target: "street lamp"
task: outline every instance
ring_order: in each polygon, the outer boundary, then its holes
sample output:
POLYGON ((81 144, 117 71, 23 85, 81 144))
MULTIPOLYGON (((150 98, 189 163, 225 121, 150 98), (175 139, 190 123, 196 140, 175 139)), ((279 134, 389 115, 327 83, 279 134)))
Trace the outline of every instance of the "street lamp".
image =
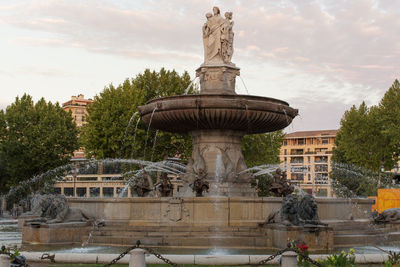
POLYGON ((82 162, 86 160, 85 158, 81 159, 83 158, 73 158, 69 161, 74 162, 73 177, 73 197, 76 197, 76 181, 77 177, 78 167, 79 162, 82 162))

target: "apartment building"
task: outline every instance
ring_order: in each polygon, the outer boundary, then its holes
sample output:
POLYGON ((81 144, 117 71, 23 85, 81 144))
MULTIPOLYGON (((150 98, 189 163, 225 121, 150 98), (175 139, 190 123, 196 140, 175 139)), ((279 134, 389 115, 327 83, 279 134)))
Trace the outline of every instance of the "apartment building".
POLYGON ((77 126, 78 127, 79 127, 83 126, 86 122, 87 110, 86 110, 88 105, 92 103, 94 101, 91 99, 85 99, 83 94, 79 94, 78 96, 72 96, 70 100, 62 104, 63 109, 68 112, 69 111, 71 111, 73 119, 77 126))
MULTIPOLYGON (((62 104, 63 109, 67 112, 71 111, 71 113, 73 120, 76 124, 79 129, 81 127, 88 122, 86 120, 87 112, 87 106, 93 102, 93 100, 91 99, 85 99, 83 94, 80 94, 76 96, 72 96, 70 100, 62 104)), ((74 152, 73 160, 76 159, 85 159, 86 156, 82 147, 74 152)))
POLYGON ((329 173, 331 170, 331 162, 332 152, 334 145, 335 137, 338 130, 320 130, 318 131, 302 131, 286 134, 280 153, 280 159, 282 168, 286 170, 288 179, 290 179, 292 183, 299 185, 305 191, 314 195, 327 196, 332 196, 332 191, 329 178, 329 173))

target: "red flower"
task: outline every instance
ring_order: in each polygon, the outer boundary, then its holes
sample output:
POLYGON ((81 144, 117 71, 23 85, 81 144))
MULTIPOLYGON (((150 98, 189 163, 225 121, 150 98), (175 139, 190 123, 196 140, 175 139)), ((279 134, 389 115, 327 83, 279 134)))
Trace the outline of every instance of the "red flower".
POLYGON ((304 244, 297 244, 298 249, 299 249, 303 252, 307 250, 308 248, 308 246, 307 245, 303 243, 304 244))

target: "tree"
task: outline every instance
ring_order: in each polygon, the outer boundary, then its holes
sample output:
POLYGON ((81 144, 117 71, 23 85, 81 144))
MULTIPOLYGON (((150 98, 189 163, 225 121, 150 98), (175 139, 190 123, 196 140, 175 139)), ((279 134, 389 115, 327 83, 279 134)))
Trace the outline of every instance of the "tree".
MULTIPOLYGON (((175 71, 168 71, 162 68, 159 72, 147 70, 131 79, 126 79, 123 83, 116 87, 112 85, 107 86, 88 108, 87 124, 83 126, 81 136, 82 145, 85 149, 89 157, 102 158, 129 158, 133 157, 149 160, 162 160, 166 156, 172 156, 179 155, 186 159, 191 153, 191 139, 186 135, 175 134, 164 132, 160 132, 155 136, 157 131, 151 129, 147 134, 147 127, 142 121, 138 122, 136 134, 135 132, 136 124, 139 117, 137 113, 137 107, 144 104, 150 100, 155 98, 183 94, 185 90, 189 85, 191 80, 189 74, 185 71, 181 76, 175 71), (156 138, 156 146, 153 145, 156 138), (132 117, 132 113, 137 115, 132 117)), ((192 93, 196 90, 192 85, 188 93, 192 93)))
MULTIPOLYGON (((285 135, 282 130, 281 130, 270 133, 263 134, 245 135, 242 140, 242 150, 245 160, 246 165, 250 168, 255 166, 267 164, 279 164, 280 162, 279 155, 281 146, 285 135)), ((254 186, 256 186, 256 190, 259 197, 271 196, 271 194, 269 189, 273 180, 271 175, 265 174, 256 177, 254 186)))
POLYGON ((264 164, 279 164, 280 162, 279 158, 280 148, 282 144, 285 135, 282 130, 264 134, 245 135, 242 139, 242 149, 245 160, 247 167, 251 167, 264 164))
MULTIPOLYGON (((391 158, 397 161, 400 155, 400 82, 396 79, 392 85, 386 93, 380 102, 378 106, 377 116, 380 120, 383 126, 382 133, 388 141, 388 147, 392 153, 391 158)), ((392 167, 393 165, 389 166, 392 167)))
POLYGON ((0 161, 1 175, 0 180, 2 192, 6 192, 10 187, 30 178, 34 175, 42 173, 68 162, 74 150, 78 148, 77 136, 78 132, 71 115, 63 110, 58 103, 54 104, 47 102, 42 98, 35 105, 30 95, 25 95, 19 98, 4 111, 0 111, 0 161))
POLYGON ((364 102, 357 109, 354 105, 349 111, 346 111, 341 121, 341 127, 335 139, 336 148, 334 149, 333 160, 337 162, 353 164, 357 166, 367 168, 378 172, 382 166, 391 167, 393 166, 393 159, 388 145, 390 140, 383 134, 383 125, 379 117, 379 112, 378 108, 374 106, 369 109, 364 102))
POLYGON ((357 108, 354 106, 349 110, 345 112, 341 122, 341 127, 336 137, 335 143, 336 143, 332 160, 339 164, 344 162, 349 167, 333 168, 331 178, 336 179, 335 183, 347 186, 352 191, 358 195, 370 195, 375 193, 377 188, 390 184, 390 180, 387 175, 380 173, 382 167, 387 170, 393 169, 394 164, 399 160, 400 152, 400 84, 397 79, 385 94, 378 106, 373 106, 369 108, 364 102, 357 108), (352 177, 351 173, 358 173, 353 170, 355 169, 359 170, 363 169, 357 177, 352 177), (347 168, 347 173, 342 170, 347 168))

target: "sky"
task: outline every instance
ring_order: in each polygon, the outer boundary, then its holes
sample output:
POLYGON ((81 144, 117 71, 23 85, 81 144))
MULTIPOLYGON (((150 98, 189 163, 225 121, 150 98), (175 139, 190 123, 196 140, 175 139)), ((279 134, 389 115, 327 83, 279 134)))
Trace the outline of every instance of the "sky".
POLYGON ((219 6, 223 15, 227 11, 233 11, 234 51, 232 60, 241 70, 241 76, 237 80, 237 93, 257 95, 282 99, 299 110, 299 115, 284 132, 332 129, 340 128, 340 120, 345 110, 364 101, 369 105, 376 105, 395 79, 400 78, 400 0, 319 0, 314 1, 300 0, 155 0, 151 1, 131 0, 28 0, 0 0, 0 110, 5 108, 26 92, 36 100, 43 97, 48 101, 64 103, 73 95, 84 94, 86 98, 92 98, 110 84, 117 85, 147 69, 158 70, 163 67, 181 72, 186 70, 194 79, 196 70, 203 61, 203 48, 201 28, 205 20, 205 14, 212 11, 212 6, 219 6))

